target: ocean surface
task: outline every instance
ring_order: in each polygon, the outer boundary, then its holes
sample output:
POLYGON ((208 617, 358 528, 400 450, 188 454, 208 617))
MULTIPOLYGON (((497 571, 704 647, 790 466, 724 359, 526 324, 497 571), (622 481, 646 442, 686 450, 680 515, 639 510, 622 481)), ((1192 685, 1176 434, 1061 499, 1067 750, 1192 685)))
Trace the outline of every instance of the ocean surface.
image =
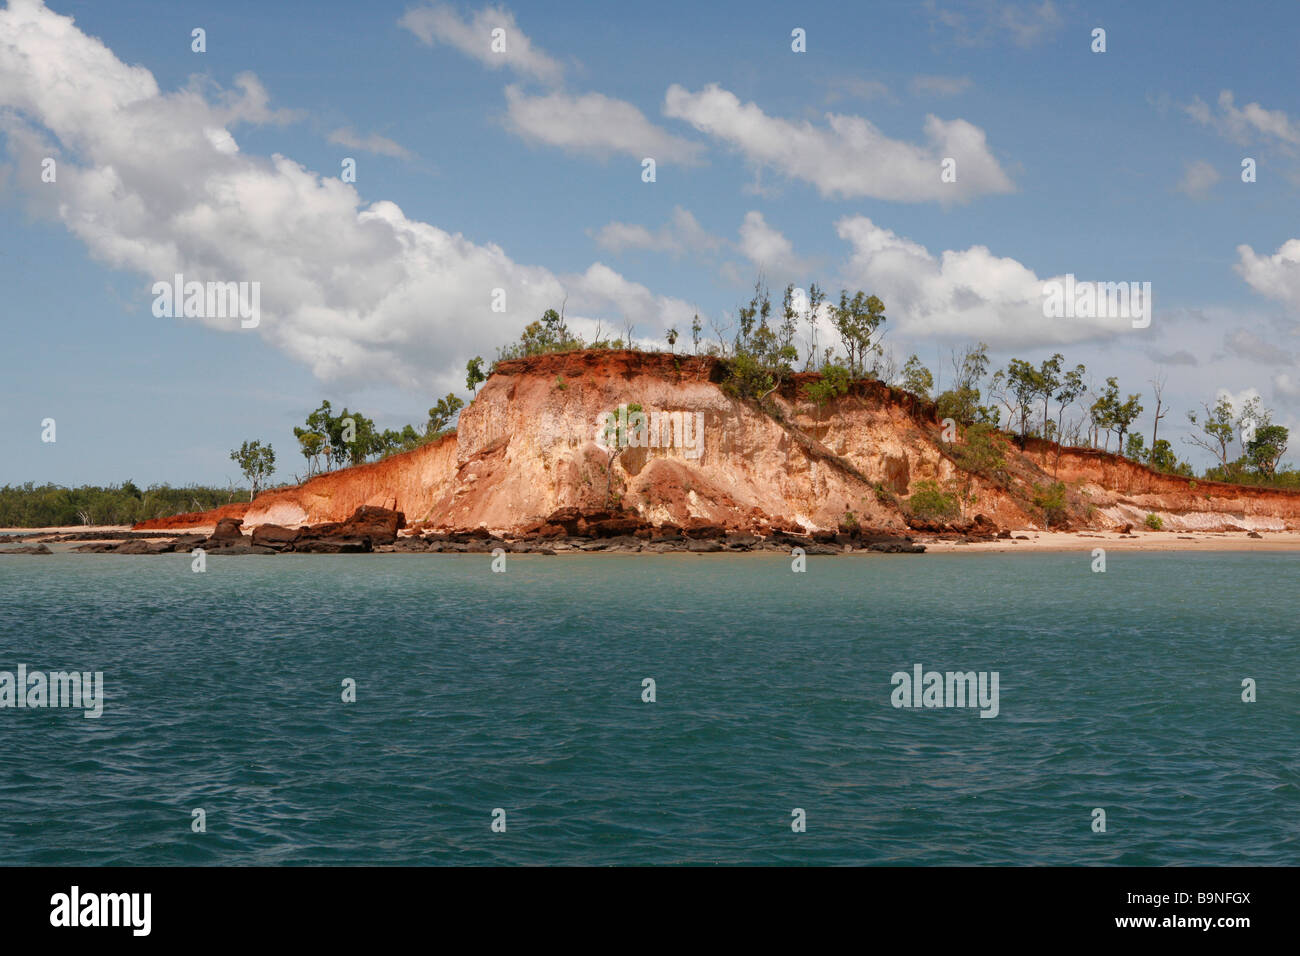
POLYGON ((0 557, 0 671, 103 671, 104 715, 87 720, 79 709, 0 709, 0 862, 7 864, 1131 864, 1300 864, 1300 554, 1110 552, 1106 573, 1092 573, 1090 554, 810 557, 802 574, 780 555, 510 556, 505 573, 492 573, 490 555, 208 556, 206 573, 193 573, 189 555, 0 557), (894 708, 891 676, 924 670, 999 672, 998 716, 981 719, 978 708, 894 708), (1242 702, 1243 679, 1256 681, 1257 702, 1242 702), (642 701, 644 678, 654 679, 655 702, 642 701), (345 679, 356 681, 356 702, 343 702, 345 679), (1094 832, 1094 809, 1105 810, 1106 832, 1094 832), (206 832, 193 832, 194 810, 203 809, 206 832), (504 811, 505 832, 492 830, 496 810, 504 811), (801 808, 807 831, 791 829, 801 808))

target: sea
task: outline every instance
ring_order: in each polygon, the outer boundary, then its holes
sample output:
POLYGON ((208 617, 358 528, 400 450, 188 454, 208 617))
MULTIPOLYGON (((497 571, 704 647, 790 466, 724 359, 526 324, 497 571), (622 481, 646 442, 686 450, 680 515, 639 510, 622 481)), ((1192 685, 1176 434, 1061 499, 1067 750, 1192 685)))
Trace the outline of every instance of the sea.
POLYGON ((507 556, 426 554, 209 556, 201 572, 188 554, 0 556, 0 672, 102 674, 98 718, 85 706, 16 706, 19 689, 0 702, 0 863, 11 865, 1298 865, 1300 851, 1300 553, 1110 553, 1101 572, 1091 551, 1078 553, 809 556, 803 569, 783 554, 507 556), (988 707, 948 674, 982 679, 988 707))

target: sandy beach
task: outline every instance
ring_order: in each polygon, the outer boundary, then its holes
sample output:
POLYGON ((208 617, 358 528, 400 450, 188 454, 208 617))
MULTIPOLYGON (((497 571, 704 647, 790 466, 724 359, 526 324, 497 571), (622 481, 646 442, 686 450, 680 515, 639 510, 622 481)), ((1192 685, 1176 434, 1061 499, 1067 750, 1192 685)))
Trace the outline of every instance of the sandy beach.
POLYGON ((928 553, 979 553, 1089 551, 1096 548, 1132 551, 1300 551, 1300 531, 1263 532, 1260 538, 1252 538, 1245 532, 1208 532, 1138 531, 1131 535, 1121 535, 1113 531, 1083 532, 1050 532, 1029 530, 1012 532, 1013 538, 967 543, 916 536, 917 542, 925 545, 928 553))

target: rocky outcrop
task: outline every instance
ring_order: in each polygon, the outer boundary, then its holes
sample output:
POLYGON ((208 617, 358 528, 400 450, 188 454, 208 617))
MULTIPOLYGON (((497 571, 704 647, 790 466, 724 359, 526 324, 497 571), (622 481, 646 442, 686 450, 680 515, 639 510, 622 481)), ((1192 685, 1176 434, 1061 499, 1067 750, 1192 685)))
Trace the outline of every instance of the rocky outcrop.
POLYGON ((912 532, 985 540, 1002 530, 1046 527, 1039 492, 1059 479, 1067 490, 1053 527, 1082 529, 1142 526, 1148 513, 1159 514, 1166 530, 1277 530, 1300 527, 1300 493, 1200 482, 1156 472, 1115 455, 1030 441, 1023 449, 1002 438, 1005 466, 994 475, 965 472, 961 447, 946 444, 933 406, 877 382, 856 383, 847 394, 818 407, 802 391, 812 375, 798 375, 770 397, 768 408, 732 397, 722 386, 723 371, 716 360, 654 353, 585 351, 502 362, 461 415, 457 434, 381 461, 318 476, 299 486, 265 492, 249 504, 137 526, 187 528, 234 519, 265 534, 252 545, 278 550, 397 548, 403 526, 380 514, 402 513, 415 523, 411 530, 430 546, 459 542, 428 540, 429 534, 476 531, 505 538, 639 542, 637 548, 664 547, 672 539, 724 541, 729 532, 771 540, 790 533, 820 547, 852 547, 842 536, 860 528, 901 540, 912 532), (923 480, 961 492, 961 507, 944 519, 912 516, 907 499, 923 480), (598 421, 625 405, 640 405, 649 420, 629 429, 633 446, 611 451, 598 440, 598 421))

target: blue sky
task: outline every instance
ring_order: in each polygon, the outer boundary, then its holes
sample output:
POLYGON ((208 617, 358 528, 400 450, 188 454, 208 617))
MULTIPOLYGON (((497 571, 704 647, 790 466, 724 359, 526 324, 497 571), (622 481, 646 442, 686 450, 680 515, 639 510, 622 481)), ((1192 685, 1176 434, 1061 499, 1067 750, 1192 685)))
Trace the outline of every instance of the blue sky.
POLYGON ((1165 437, 1183 432, 1185 411, 1225 391, 1238 400, 1258 394, 1282 424, 1300 424, 1300 223, 1300 90, 1286 78, 1300 35, 1300 7, 1291 4, 934 2, 869 4, 304 4, 21 1, 0 10, 0 268, 5 294, 0 482, 224 484, 239 477, 228 451, 249 437, 273 442, 284 481, 303 470, 290 430, 324 397, 365 411, 385 427, 420 421, 437 396, 464 389, 464 361, 493 351, 561 298, 578 330, 633 328, 648 346, 698 312, 723 324, 761 272, 774 289, 810 282, 880 294, 889 314, 885 343, 900 364, 912 352, 946 374, 951 347, 988 340, 997 363, 1058 352, 1150 400, 1149 378, 1167 376, 1165 437), (1087 281, 1150 281, 1156 308, 1150 329, 1042 318, 1041 282, 1069 272, 1087 281), (151 285, 179 271, 199 280, 261 282, 262 322, 154 317, 151 285), (956 157, 957 183, 939 183, 939 161, 956 157), (344 157, 357 160, 356 184, 339 181, 344 157), (488 307, 495 287, 507 288, 506 313, 488 307), (506 53, 489 50, 494 25, 505 29, 506 53), (40 442, 44 418, 57 420, 58 441, 40 442), (1257 182, 1241 182, 1242 158, 1256 160, 1257 182), (641 181, 644 156, 656 157, 656 182, 641 181), (806 30, 807 53, 791 51, 792 29, 806 30), (56 182, 41 182, 43 158, 56 159, 56 182), (1095 27, 1106 29, 1106 53, 1090 51, 1095 27), (206 30, 206 53, 191 51, 193 28, 206 30))

